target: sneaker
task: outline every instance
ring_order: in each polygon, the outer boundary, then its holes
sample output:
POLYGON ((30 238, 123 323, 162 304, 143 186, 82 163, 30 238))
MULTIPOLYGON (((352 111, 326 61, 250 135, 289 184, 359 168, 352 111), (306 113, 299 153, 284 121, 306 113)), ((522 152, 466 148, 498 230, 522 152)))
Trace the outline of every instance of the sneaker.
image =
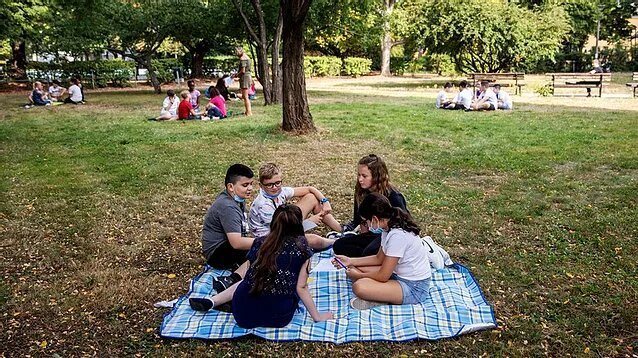
POLYGON ((341 239, 339 238, 343 237, 342 233, 334 231, 330 231, 326 236, 326 238, 334 240, 341 239))
POLYGON ((189 303, 192 309, 196 311, 207 311, 214 307, 213 306, 214 304, 212 300, 207 298, 189 298, 189 303))
POLYGON ((221 276, 213 279, 213 289, 218 293, 219 293, 225 290, 237 282, 238 282, 242 279, 236 274, 231 274, 233 275, 225 276, 221 276), (236 278, 239 277, 239 279, 236 278))
POLYGON ((377 302, 373 301, 369 301, 356 297, 350 301, 350 305, 353 309, 358 310, 365 310, 370 309, 374 307, 386 305, 388 304, 386 303, 377 302))

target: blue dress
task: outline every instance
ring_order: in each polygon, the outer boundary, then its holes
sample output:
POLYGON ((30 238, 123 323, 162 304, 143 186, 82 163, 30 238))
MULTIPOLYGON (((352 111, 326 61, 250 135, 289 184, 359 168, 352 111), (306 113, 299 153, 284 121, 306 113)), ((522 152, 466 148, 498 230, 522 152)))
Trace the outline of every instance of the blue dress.
POLYGON ((276 259, 277 271, 260 294, 250 294, 254 281, 254 264, 257 258, 257 254, 265 238, 260 238, 255 240, 247 256, 252 266, 248 269, 245 279, 239 285, 234 294, 232 302, 232 309, 235 320, 239 326, 248 329, 258 327, 269 327, 280 328, 289 324, 299 304, 299 297, 296 290, 299 273, 303 264, 313 255, 304 236, 300 236, 286 241, 276 259))

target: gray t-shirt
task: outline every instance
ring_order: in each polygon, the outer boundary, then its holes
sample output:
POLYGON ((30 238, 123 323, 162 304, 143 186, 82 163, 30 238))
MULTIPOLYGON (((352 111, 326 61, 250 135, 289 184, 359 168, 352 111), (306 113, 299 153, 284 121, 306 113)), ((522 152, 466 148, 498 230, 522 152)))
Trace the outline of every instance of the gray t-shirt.
POLYGON ((202 237, 202 249, 205 257, 208 259, 215 249, 228 240, 227 233, 241 233, 242 237, 246 237, 248 230, 248 222, 244 204, 236 202, 226 191, 222 191, 215 200, 208 210, 204 219, 202 237))

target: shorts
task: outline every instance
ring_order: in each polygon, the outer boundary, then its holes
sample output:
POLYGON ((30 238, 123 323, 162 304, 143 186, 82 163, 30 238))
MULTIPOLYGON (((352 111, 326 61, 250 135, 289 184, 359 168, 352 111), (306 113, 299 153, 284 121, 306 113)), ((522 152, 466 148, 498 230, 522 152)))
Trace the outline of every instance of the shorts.
POLYGON ((402 304, 415 304, 423 302, 429 295, 429 289, 431 281, 431 278, 429 278, 417 281, 408 280, 400 277, 395 274, 392 274, 391 279, 396 280, 400 284, 402 291, 403 297, 402 304))
POLYGON ((233 248, 228 240, 226 240, 210 254, 207 260, 207 264, 214 268, 234 271, 245 262, 247 261, 247 250, 238 250, 233 248))

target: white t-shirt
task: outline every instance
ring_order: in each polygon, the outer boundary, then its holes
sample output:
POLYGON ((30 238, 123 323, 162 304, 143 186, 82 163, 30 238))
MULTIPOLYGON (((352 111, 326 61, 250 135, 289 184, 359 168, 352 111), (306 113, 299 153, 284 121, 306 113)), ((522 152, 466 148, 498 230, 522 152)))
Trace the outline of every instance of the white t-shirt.
POLYGON ((61 92, 63 89, 61 86, 51 85, 48 89, 49 94, 54 97, 59 97, 61 92))
POLYGON ((436 103, 436 108, 441 108, 442 104, 447 101, 447 92, 446 94, 445 90, 442 90, 437 94, 436 103))
POLYGON ((270 224, 276 208, 284 204, 294 196, 294 189, 291 187, 282 187, 280 192, 275 198, 269 198, 261 188, 259 193, 253 202, 250 209, 249 220, 250 230, 255 238, 265 236, 270 232, 270 224))
POLYGON ((74 84, 70 86, 68 91, 70 98, 73 102, 78 102, 82 101, 82 95, 80 87, 74 84))
POLYGON ((161 112, 161 114, 163 114, 167 112, 172 116, 177 115, 177 110, 180 102, 177 97, 178 96, 174 96, 171 103, 171 98, 167 96, 164 100, 161 112))
POLYGON ((497 97, 498 101, 502 103, 503 108, 509 110, 513 109, 513 103, 508 93, 501 89, 497 95, 497 97))
POLYGON ((430 262, 428 256, 428 248, 419 236, 401 229, 392 228, 389 232, 383 232, 381 236, 381 248, 386 256, 395 257, 399 258, 398 263, 394 270, 395 274, 402 278, 413 281, 423 280, 431 277, 431 273, 430 262))
POLYGON ((466 88, 457 94, 453 101, 457 104, 461 104, 462 105, 468 110, 471 106, 473 95, 472 91, 470 88, 466 88))
POLYGON ((494 110, 498 108, 498 101, 497 97, 495 93, 491 88, 487 88, 486 90, 482 92, 478 98, 479 100, 486 99, 486 102, 494 106, 494 110))

